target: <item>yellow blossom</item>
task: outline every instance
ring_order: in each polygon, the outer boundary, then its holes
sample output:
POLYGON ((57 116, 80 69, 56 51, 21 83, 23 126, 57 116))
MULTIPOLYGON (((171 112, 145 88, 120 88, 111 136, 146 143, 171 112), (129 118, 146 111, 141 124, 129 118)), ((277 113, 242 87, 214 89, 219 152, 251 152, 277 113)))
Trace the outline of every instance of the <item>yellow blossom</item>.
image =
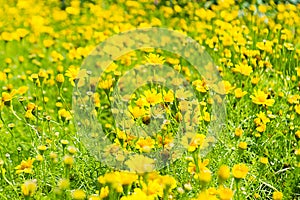
POLYGON ((20 165, 19 165, 15 167, 16 171, 16 174, 19 174, 25 172, 23 173, 27 173, 32 174, 33 172, 33 163, 35 159, 34 158, 30 158, 26 161, 23 160, 20 165))
POLYGON ((33 196, 35 192, 37 187, 36 182, 35 180, 27 180, 29 181, 25 181, 24 184, 21 185, 21 189, 22 193, 25 197, 29 196, 33 196))
POLYGON ((247 166, 245 164, 241 163, 242 164, 235 164, 232 169, 233 176, 237 179, 240 179, 245 178, 249 170, 247 166))
POLYGON ((254 90, 254 95, 251 95, 250 98, 251 98, 253 103, 260 105, 272 106, 275 102, 275 100, 273 99, 268 99, 268 94, 267 94, 260 90, 256 90, 255 92, 254 90))

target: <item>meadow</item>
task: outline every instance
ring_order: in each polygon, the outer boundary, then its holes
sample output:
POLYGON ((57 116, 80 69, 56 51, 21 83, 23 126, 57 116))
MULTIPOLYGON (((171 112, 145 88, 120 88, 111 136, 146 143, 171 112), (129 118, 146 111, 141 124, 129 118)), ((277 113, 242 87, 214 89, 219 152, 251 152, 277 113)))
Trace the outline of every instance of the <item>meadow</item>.
POLYGON ((42 1, 34 0, 0 0, 0 199, 62 199, 156 200, 160 199, 227 200, 261 199, 266 200, 300 200, 300 3, 267 1, 269 3, 227 0, 209 1, 184 0, 180 1, 120 0, 101 1, 57 0, 42 1), (189 43, 185 44, 186 37, 192 43, 196 41, 209 56, 203 66, 196 66, 198 51, 186 51, 189 43), (131 34, 136 29, 154 31, 145 36, 142 32, 131 34), (110 60, 96 60, 103 52, 112 54, 101 57, 110 60), (154 46, 148 46, 153 32, 154 46), (113 36, 123 34, 123 39, 113 36), (182 55, 178 49, 185 47, 182 55), (131 50, 121 55, 123 49, 131 50), (176 40, 177 35, 185 40, 176 40), (155 39, 157 33, 162 33, 155 39))

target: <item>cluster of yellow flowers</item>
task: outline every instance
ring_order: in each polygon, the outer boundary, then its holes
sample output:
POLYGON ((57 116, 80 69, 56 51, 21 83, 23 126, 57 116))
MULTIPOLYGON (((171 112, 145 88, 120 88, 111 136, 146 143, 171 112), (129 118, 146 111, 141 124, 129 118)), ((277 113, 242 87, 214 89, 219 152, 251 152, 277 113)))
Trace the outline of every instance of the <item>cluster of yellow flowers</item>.
MULTIPOLYGON (((300 45, 300 4, 272 1, 265 3, 227 0, 209 1, 157 1, 143 0, 95 1, 73 0, 67 1, 51 0, 47 1, 29 0, 0 0, 0 88, 0 199, 18 199, 21 193, 26 199, 182 199, 219 199, 223 200, 238 199, 298 199, 300 159, 300 100, 300 45), (146 27, 160 27, 171 28, 184 35, 190 36, 202 46, 215 63, 204 66, 204 73, 208 72, 208 79, 197 72, 190 61, 161 49, 149 48, 139 49, 125 54, 112 61, 100 77, 95 78, 94 72, 79 68, 97 45, 114 35, 125 31, 146 27), (106 137, 111 143, 107 149, 98 149, 96 144, 86 144, 81 141, 76 129, 84 130, 88 139, 99 139, 99 132, 92 129, 88 117, 99 120, 106 137), (214 133, 217 137, 210 137, 210 125, 216 123, 216 116, 224 113, 212 113, 213 107, 218 103, 227 103, 226 123, 217 125, 222 127, 220 133, 214 133), (113 170, 103 165, 104 160, 97 161, 91 154, 102 150, 108 155, 117 155, 113 162, 125 167, 125 171, 113 170), (88 116, 78 123, 72 109, 74 102, 81 102, 79 112, 85 113, 88 104, 94 105, 88 116), (121 101, 127 103, 124 109, 112 94, 132 87, 132 94, 126 94, 121 101), (161 158, 165 165, 157 171, 156 165, 161 161, 147 155, 161 151, 161 158), (222 80, 213 83, 212 70, 215 66, 222 80), (90 88, 85 97, 76 91, 86 85, 90 88), (148 77, 140 76, 150 67, 155 69, 148 77), (172 69, 160 77, 155 72, 162 72, 163 66, 172 69), (123 85, 122 77, 127 75, 129 85, 123 85), (124 115, 121 125, 113 120, 124 115), (87 145, 93 146, 93 153, 86 150, 87 145), (213 143, 214 149, 205 154, 213 143), (139 89, 134 87, 145 82, 139 89), (185 150, 182 154, 176 149, 185 150), (138 68, 141 64, 147 68, 138 68)), ((124 43, 110 47, 109 51, 120 52, 119 48, 134 45, 130 39, 124 43)), ((161 43, 175 43, 168 38, 161 37, 161 43)), ((100 68, 101 63, 85 63, 100 68)))

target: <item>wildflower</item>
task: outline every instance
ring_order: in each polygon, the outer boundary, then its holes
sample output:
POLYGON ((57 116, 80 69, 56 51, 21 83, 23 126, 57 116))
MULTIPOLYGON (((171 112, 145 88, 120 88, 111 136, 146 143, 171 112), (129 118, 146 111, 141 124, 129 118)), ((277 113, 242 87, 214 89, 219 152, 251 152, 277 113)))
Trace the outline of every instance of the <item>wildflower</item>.
POLYGON ((64 84, 64 79, 65 81, 64 76, 63 74, 59 74, 55 77, 57 78, 55 79, 57 83, 61 85, 63 82, 64 84))
POLYGON ((247 166, 245 164, 241 163, 242 164, 235 164, 233 167, 232 171, 233 175, 236 179, 240 179, 245 178, 249 170, 247 166))
POLYGON ((231 70, 234 72, 238 72, 242 74, 243 75, 248 76, 253 72, 252 67, 244 63, 240 63, 240 64, 234 66, 236 67, 231 70))
POLYGON ((74 163, 74 158, 72 156, 68 155, 66 155, 65 157, 64 155, 63 162, 64 162, 66 166, 71 167, 74 163))
POLYGON ((300 77, 300 66, 295 68, 297 73, 297 76, 300 77))
POLYGON ((25 172, 23 173, 27 173, 32 174, 33 172, 33 163, 35 159, 34 158, 30 158, 26 161, 23 160, 20 165, 19 165, 15 167, 16 171, 16 174, 19 174, 25 172))
MULTIPOLYGON (((201 148, 203 145, 205 141, 206 136, 203 134, 197 134, 193 136, 192 137, 190 144, 189 142, 188 150, 189 152, 193 152, 194 151, 199 147, 201 148)), ((183 137, 183 139, 186 139, 186 137, 183 137)))
POLYGON ((166 192, 168 192, 176 187, 176 182, 175 178, 169 175, 164 175, 166 176, 162 176, 160 177, 162 186, 164 187, 164 190, 169 190, 166 192))
POLYGON ((258 84, 258 83, 260 79, 259 77, 255 77, 255 76, 251 78, 251 83, 255 85, 258 84))
POLYGON ((40 145, 40 147, 39 145, 37 149, 42 152, 46 150, 47 150, 47 146, 43 145, 40 145))
POLYGON ((243 130, 240 128, 236 128, 235 131, 235 136, 237 137, 241 137, 243 133, 243 130))
POLYGON ((25 94, 28 90, 29 88, 26 86, 22 86, 18 88, 17 93, 21 95, 25 94))
POLYGON ((152 159, 142 155, 135 155, 125 162, 125 163, 132 172, 141 173, 152 171, 154 168, 154 162, 156 162, 152 159))
POLYGON ((22 193, 25 197, 29 197, 34 195, 35 192, 37 187, 36 182, 36 180, 28 180, 26 181, 21 185, 21 189, 22 193))
POLYGON ((69 78, 69 80, 74 87, 75 84, 75 78, 76 80, 79 73, 79 68, 74 66, 75 65, 71 65, 68 69, 65 74, 67 78, 68 76, 69 78))
POLYGON ((207 166, 209 163, 209 159, 202 160, 204 161, 202 162, 199 158, 197 165, 197 167, 195 163, 191 162, 188 165, 188 172, 192 174, 195 174, 198 170, 201 171, 209 171, 209 168, 208 170, 207 166))
POLYGON ((254 92, 254 96, 252 95, 249 97, 251 98, 253 103, 260 105, 272 106, 274 104, 275 100, 273 99, 268 99, 268 94, 267 94, 260 90, 258 90, 254 92))
POLYGON ((201 170, 200 172, 195 174, 194 177, 195 179, 199 179, 199 180, 202 184, 206 184, 210 182, 211 180, 211 174, 210 170, 201 170))
POLYGON ((267 53, 272 53, 273 49, 272 50, 273 42, 269 41, 264 41, 262 42, 257 42, 256 47, 261 50, 264 51, 269 52, 267 53))
POLYGON ((171 90, 170 90, 167 92, 164 91, 163 96, 163 98, 164 102, 169 103, 174 101, 174 92, 171 90))
POLYGON ((152 148, 154 148, 155 141, 151 138, 149 137, 145 137, 147 138, 139 138, 137 142, 136 141, 136 145, 137 149, 138 149, 142 152, 150 152, 152 148))
POLYGON ((40 154, 38 154, 35 159, 40 162, 44 160, 43 156, 40 154))
POLYGON ((69 153, 73 155, 74 154, 78 151, 77 150, 74 146, 69 146, 67 149, 69 153))
POLYGON ((295 112, 300 115, 300 104, 296 104, 298 105, 295 105, 294 110, 295 108, 295 112))
POLYGON ((72 199, 77 200, 84 200, 86 196, 85 192, 83 191, 84 190, 79 189, 75 190, 71 192, 72 199))
POLYGON ((274 191, 273 194, 273 200, 282 200, 283 199, 283 195, 282 192, 276 191, 274 191))
POLYGON ((234 194, 232 190, 230 188, 226 188, 222 187, 217 191, 219 192, 219 196, 221 200, 231 200, 233 198, 233 194, 234 194))
POLYGON ((148 200, 152 200, 155 198, 152 196, 147 195, 144 191, 143 191, 139 188, 135 188, 133 193, 131 195, 125 196, 122 197, 121 200, 141 200, 139 199, 148 200))
POLYGON ((48 75, 46 71, 47 70, 41 69, 38 74, 38 77, 41 84, 46 78, 47 80, 48 76, 48 75))
POLYGON ((238 146, 240 149, 245 150, 247 149, 247 143, 245 142, 240 142, 238 146))
POLYGON ((144 96, 146 100, 149 104, 154 105, 160 103, 162 100, 162 95, 161 93, 157 93, 157 91, 153 90, 147 90, 144 92, 144 96))
POLYGON ((9 106, 11 105, 11 102, 17 92, 17 90, 13 90, 11 93, 3 92, 2 93, 2 98, 1 98, 4 105, 9 106))
POLYGON ((99 88, 106 90, 110 89, 112 87, 113 83, 113 79, 109 76, 105 79, 107 80, 103 80, 99 81, 99 88))
POLYGON ((203 93, 207 92, 208 88, 208 87, 205 82, 206 81, 200 80, 196 80, 192 82, 192 85, 196 87, 196 90, 203 93))
POLYGON ((148 63, 155 64, 164 64, 165 60, 165 58, 157 54, 150 53, 149 55, 144 58, 146 58, 146 62, 148 63))
POLYGON ((143 108, 136 106, 132 108, 130 105, 129 110, 130 112, 135 119, 136 119, 145 115, 146 114, 146 110, 143 108))
POLYGON ((228 81, 221 80, 223 81, 220 82, 216 85, 212 85, 212 87, 217 93, 222 94, 228 94, 236 87, 232 86, 232 84, 228 81))
POLYGON ((68 189, 70 185, 70 181, 68 179, 62 178, 64 179, 60 179, 57 184, 57 185, 60 190, 64 190, 68 189))
POLYGON ((228 166, 224 165, 223 165, 219 168, 218 173, 219 180, 223 181, 227 180, 230 176, 230 170, 228 166))
POLYGON ((60 141, 61 143, 64 147, 69 144, 69 141, 67 140, 62 140, 60 141))
POLYGON ((268 164, 268 158, 266 157, 260 157, 259 162, 260 160, 260 163, 264 164, 268 164))
POLYGON ((242 89, 240 88, 236 88, 234 91, 236 99, 237 98, 241 98, 247 94, 247 92, 246 91, 242 91, 242 89))
POLYGON ((104 186, 106 187, 102 187, 100 191, 100 195, 99 195, 101 199, 103 199, 107 197, 109 193, 109 190, 108 186, 104 186))
POLYGON ((298 131, 300 130, 296 131, 295 136, 296 134, 296 137, 300 139, 300 131, 298 131))
POLYGON ((58 113, 64 123, 66 120, 68 121, 72 119, 72 116, 70 112, 65 109, 60 109, 58 112, 58 113))

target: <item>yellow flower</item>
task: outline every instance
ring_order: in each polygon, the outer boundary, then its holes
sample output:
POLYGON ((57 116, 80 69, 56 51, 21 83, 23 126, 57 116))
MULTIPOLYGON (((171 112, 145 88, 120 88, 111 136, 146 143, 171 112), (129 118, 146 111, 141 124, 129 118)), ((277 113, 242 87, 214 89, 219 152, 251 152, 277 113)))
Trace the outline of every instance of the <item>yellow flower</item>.
POLYGON ((79 68, 74 66, 75 65, 71 65, 68 69, 65 74, 66 77, 69 77, 69 80, 74 87, 74 84, 75 86, 74 81, 77 77, 79 73, 79 68))
POLYGON ((232 84, 228 81, 225 81, 223 80, 221 81, 216 85, 217 84, 213 85, 212 84, 212 88, 215 89, 213 90, 220 94, 229 94, 235 87, 231 85, 232 84))
POLYGON ((150 172, 154 170, 154 165, 155 161, 152 159, 148 157, 141 155, 135 155, 125 162, 126 166, 127 165, 131 172, 141 173, 150 172))
POLYGON ((36 160, 40 162, 44 160, 43 156, 40 154, 39 153, 36 157, 36 160))
POLYGON ((245 142, 240 142, 238 146, 240 149, 245 150, 247 149, 247 143, 245 142))
POLYGON ((168 92, 166 92, 164 90, 163 97, 164 102, 169 103, 174 101, 174 94, 173 90, 169 90, 168 92))
POLYGON ((268 99, 268 94, 267 94, 260 90, 258 90, 254 92, 254 96, 252 95, 249 97, 251 98, 253 103, 260 105, 272 106, 275 102, 275 100, 273 99, 268 99))
POLYGON ((44 151, 47 150, 47 146, 43 145, 40 146, 39 145, 37 149, 40 151, 44 151))
POLYGON ((160 177, 162 185, 163 185, 164 189, 168 189, 169 191, 166 192, 169 192, 171 190, 175 188, 177 184, 176 185, 176 181, 175 178, 169 175, 164 175, 166 176, 162 176, 160 177))
POLYGON ((255 85, 258 84, 258 83, 260 79, 259 77, 252 77, 251 79, 251 83, 255 85))
POLYGON ((147 184, 143 182, 142 185, 142 190, 146 195, 155 197, 160 196, 164 195, 163 194, 163 189, 161 183, 162 182, 158 179, 153 179, 155 180, 149 180, 148 179, 147 184))
POLYGON ((43 45, 47 48, 51 47, 54 43, 55 42, 51 39, 47 39, 43 40, 43 45))
POLYGON ((203 134, 196 134, 192 139, 190 143, 189 142, 188 150, 189 152, 193 152, 194 151, 199 147, 201 148, 203 145, 205 141, 206 136, 203 134))
POLYGON ((232 171, 233 175, 236 179, 240 179, 245 178, 249 170, 247 166, 245 164, 241 163, 242 164, 235 164, 233 167, 232 171))
POLYGON ((75 190, 71 192, 72 199, 77 200, 84 200, 86 196, 85 192, 83 191, 84 190, 79 189, 75 190))
POLYGON ((22 86, 18 88, 17 93, 21 95, 25 94, 28 90, 29 88, 26 86, 22 86))
POLYGON ((205 81, 200 80, 196 80, 192 82, 192 85, 196 87, 196 90, 203 93, 207 92, 208 88, 208 87, 205 82, 205 81))
POLYGON ((144 92, 144 96, 146 100, 149 104, 154 105, 162 102, 162 95, 161 93, 157 93, 157 91, 153 90, 147 90, 144 92))
POLYGON ((300 66, 298 67, 296 67, 297 76, 300 77, 300 66))
POLYGON ((70 185, 70 181, 67 179, 64 178, 59 180, 57 185, 59 189, 64 190, 68 189, 70 185))
POLYGON ((155 64, 164 64, 165 60, 165 58, 157 54, 150 53, 149 55, 144 58, 146 58, 146 62, 148 63, 155 64))
POLYGON ((58 74, 56 77, 57 84, 58 83, 63 83, 65 79, 64 80, 64 75, 62 74, 58 74))
POLYGON ((261 50, 265 51, 269 53, 272 53, 273 49, 272 50, 273 42, 269 41, 264 41, 262 42, 258 42, 256 43, 256 47, 261 50))
POLYGON ((276 191, 274 191, 273 194, 273 200, 282 200, 283 199, 283 195, 282 192, 276 191))
POLYGON ((35 192, 37 187, 36 182, 35 180, 28 180, 24 182, 25 183, 21 185, 21 190, 23 195, 27 197, 29 196, 33 196, 35 192))
POLYGON ((72 119, 72 116, 70 112, 64 109, 62 109, 58 111, 58 113, 62 120, 63 121, 67 120, 68 121, 72 119))
POLYGON ((254 119, 255 124, 258 125, 265 124, 269 122, 270 122, 270 120, 266 115, 264 112, 261 112, 255 115, 258 117, 254 119))
POLYGON ((243 130, 240 128, 236 128, 235 131, 235 136, 237 137, 241 137, 243 133, 243 130))
POLYGON ((295 112, 300 115, 300 104, 296 104, 298 105, 295 105, 294 110, 295 108, 295 112))
POLYGON ((146 110, 143 108, 141 108, 137 106, 133 107, 133 109, 130 105, 129 110, 130 112, 135 119, 136 119, 145 115, 146 114, 146 110))
POLYGON ((218 176, 221 181, 227 180, 230 176, 230 168, 228 166, 224 165, 223 165, 219 168, 218 172, 218 176))
POLYGON ((253 72, 252 67, 247 64, 241 63, 237 65, 236 64, 235 68, 232 69, 233 72, 237 72, 242 74, 243 75, 248 76, 253 72))
POLYGON ((28 173, 32 174, 33 172, 33 163, 35 159, 34 158, 30 158, 26 161, 23 160, 20 165, 19 165, 15 167, 16 171, 16 174, 19 174, 25 172, 23 173, 28 173))
POLYGON ((113 84, 113 79, 109 76, 105 79, 107 80, 103 80, 99 81, 99 88, 104 89, 106 90, 111 88, 113 84))
POLYGON ((149 136, 145 138, 139 138, 137 142, 136 141, 136 145, 137 149, 138 149, 142 152, 150 152, 152 148, 154 148, 155 141, 151 138, 149 136))
POLYGON ((17 90, 13 90, 11 93, 3 92, 2 93, 2 99, 1 97, 3 104, 4 102, 4 105, 10 106, 12 100, 17 92, 17 90))
POLYGON ((211 172, 208 170, 201 170, 200 172, 195 174, 194 177, 195 179, 199 179, 199 180, 202 184, 206 184, 210 182, 211 180, 211 172))
POLYGON ((70 154, 72 155, 76 153, 77 151, 77 149, 73 146, 69 146, 67 149, 70 154))
POLYGON ((99 195, 101 199, 103 199, 107 197, 109 193, 109 190, 108 186, 104 186, 106 187, 102 187, 100 191, 100 195, 99 195))
POLYGON ((260 160, 260 163, 264 164, 268 164, 268 158, 266 157, 260 157, 259 162, 260 160))
POLYGON ((121 200, 153 200, 156 198, 153 196, 149 196, 143 191, 139 188, 135 188, 133 193, 131 195, 125 196, 122 197, 121 200))
POLYGON ((225 188, 221 187, 218 191, 219 191, 220 200, 231 200, 233 198, 233 194, 234 194, 232 190, 229 188, 225 188))
POLYGON ((210 170, 206 167, 209 163, 209 159, 207 159, 203 160, 203 162, 199 159, 197 164, 198 166, 192 162, 191 161, 188 165, 188 172, 192 174, 196 173, 198 168, 199 171, 208 171, 210 170))
POLYGON ((298 131, 300 130, 296 131, 295 136, 296 134, 296 137, 300 139, 300 131, 298 131))
POLYGON ((236 99, 237 98, 241 98, 247 94, 247 92, 246 91, 242 91, 242 89, 240 88, 236 88, 234 91, 236 99))
POLYGON ((74 163, 74 158, 72 156, 68 155, 66 155, 65 157, 64 155, 63 161, 65 164, 66 165, 69 167, 71 167, 74 163))

